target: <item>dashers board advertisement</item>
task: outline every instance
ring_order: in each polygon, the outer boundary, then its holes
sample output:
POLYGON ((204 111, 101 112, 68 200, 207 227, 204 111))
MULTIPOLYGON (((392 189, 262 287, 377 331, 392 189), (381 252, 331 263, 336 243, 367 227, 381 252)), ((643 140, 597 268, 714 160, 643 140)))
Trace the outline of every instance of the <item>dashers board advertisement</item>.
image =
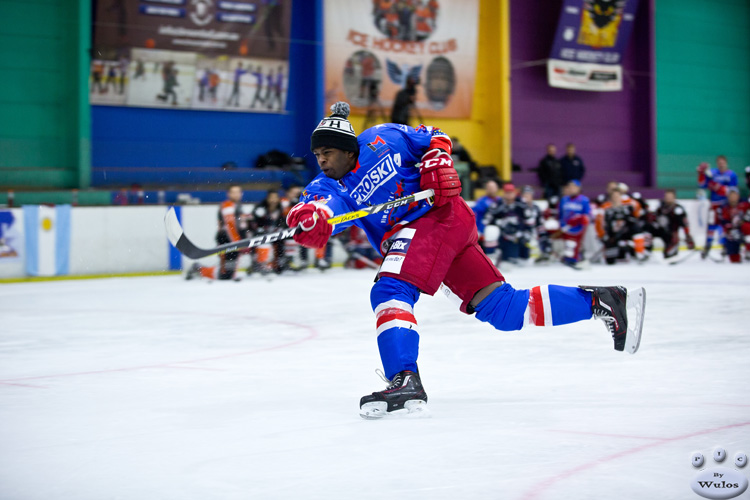
POLYGON ((622 59, 632 31, 638 0, 564 0, 555 38, 547 66, 548 72, 548 81, 550 86, 570 89, 592 91, 622 91, 622 59))
POLYGON ((418 82, 415 98, 416 109, 420 116, 433 117, 468 118, 471 112, 476 66, 478 21, 478 0, 381 0, 325 0, 325 85, 327 105, 344 100, 350 103, 354 113, 364 114, 375 109, 380 113, 389 116, 396 94, 406 86, 408 78, 418 82))

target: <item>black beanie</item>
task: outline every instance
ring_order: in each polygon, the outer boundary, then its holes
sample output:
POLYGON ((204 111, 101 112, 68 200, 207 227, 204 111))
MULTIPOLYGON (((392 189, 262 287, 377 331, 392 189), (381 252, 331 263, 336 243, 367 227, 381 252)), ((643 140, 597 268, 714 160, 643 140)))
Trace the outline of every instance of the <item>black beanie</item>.
POLYGON ((345 102, 337 102, 330 107, 332 113, 329 117, 322 120, 312 134, 311 139, 311 150, 321 147, 331 147, 345 151, 358 152, 358 147, 357 138, 351 123, 347 120, 350 110, 349 104, 345 102))

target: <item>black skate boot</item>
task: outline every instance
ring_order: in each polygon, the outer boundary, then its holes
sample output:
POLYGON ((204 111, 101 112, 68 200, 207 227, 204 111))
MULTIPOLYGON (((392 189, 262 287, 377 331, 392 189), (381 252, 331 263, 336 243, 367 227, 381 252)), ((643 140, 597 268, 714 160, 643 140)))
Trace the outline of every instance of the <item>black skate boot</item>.
POLYGON ((389 383, 386 390, 372 393, 360 399, 360 415, 366 419, 378 419, 392 412, 405 409, 407 413, 420 413, 426 411, 427 396, 420 379, 418 373, 406 370, 395 375, 393 379, 389 381, 382 375, 380 376, 389 383))
POLYGON ((605 287, 579 286, 584 290, 592 292, 592 309, 593 317, 604 321, 613 338, 615 350, 622 351, 626 350, 634 354, 639 348, 643 324, 645 304, 645 288, 636 289, 631 295, 623 286, 605 287), (628 308, 632 308, 632 317, 629 318, 628 308))

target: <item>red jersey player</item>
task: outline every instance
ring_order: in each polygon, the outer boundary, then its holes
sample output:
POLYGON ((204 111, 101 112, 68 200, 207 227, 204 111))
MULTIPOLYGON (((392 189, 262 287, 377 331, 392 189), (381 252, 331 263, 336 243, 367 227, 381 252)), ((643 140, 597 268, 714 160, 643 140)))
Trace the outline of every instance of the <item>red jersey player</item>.
POLYGON ((724 246, 731 263, 741 263, 741 248, 744 242, 745 250, 745 258, 750 260, 750 204, 746 201, 741 201, 739 192, 736 187, 730 187, 727 191, 727 204, 717 209, 717 217, 718 221, 725 233, 725 241, 724 246))

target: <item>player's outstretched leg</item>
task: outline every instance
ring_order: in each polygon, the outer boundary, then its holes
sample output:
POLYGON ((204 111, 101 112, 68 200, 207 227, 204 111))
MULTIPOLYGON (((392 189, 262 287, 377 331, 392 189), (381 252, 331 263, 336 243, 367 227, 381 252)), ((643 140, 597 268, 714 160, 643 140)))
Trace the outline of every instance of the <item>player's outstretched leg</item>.
POLYGON ((383 417, 391 412, 404 410, 408 413, 420 413, 426 411, 427 396, 422 384, 418 373, 406 369, 396 374, 392 380, 388 381, 386 390, 375 392, 360 399, 360 415, 366 419, 377 419, 383 417))
POLYGON ((646 297, 644 288, 640 288, 630 293, 622 286, 602 287, 580 286, 580 288, 591 293, 592 297, 591 307, 593 317, 604 321, 613 338, 615 350, 622 351, 626 350, 631 353, 635 353, 639 349, 643 324, 646 297))
POLYGON ((552 285, 537 286, 529 290, 517 290, 505 283, 495 288, 474 307, 477 319, 491 324, 497 329, 503 331, 520 330, 526 323, 538 326, 555 326, 573 323, 589 319, 602 319, 614 338, 615 349, 635 353, 639 348, 643 323, 645 304, 645 291, 642 287, 629 293, 624 287, 595 287, 591 286, 571 287, 552 285))

